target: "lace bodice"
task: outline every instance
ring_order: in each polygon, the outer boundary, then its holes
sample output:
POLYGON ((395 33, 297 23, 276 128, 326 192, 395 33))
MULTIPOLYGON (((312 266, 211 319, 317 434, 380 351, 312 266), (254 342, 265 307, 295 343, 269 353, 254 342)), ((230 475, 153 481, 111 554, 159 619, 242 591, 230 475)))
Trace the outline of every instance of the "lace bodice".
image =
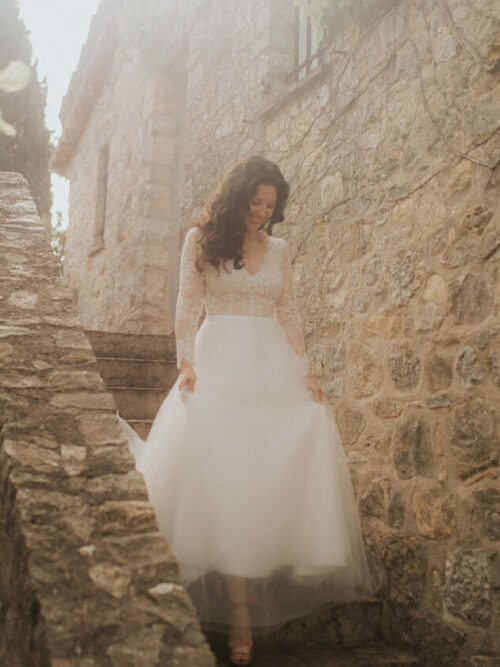
POLYGON ((307 360, 301 318, 298 310, 293 278, 291 260, 288 245, 284 239, 265 235, 267 247, 262 264, 257 272, 251 275, 245 268, 235 270, 230 259, 226 263, 229 273, 220 265, 220 275, 214 266, 207 264, 200 274, 194 263, 197 256, 196 238, 199 232, 197 226, 189 229, 186 235, 180 261, 179 290, 177 295, 175 329, 177 353, 177 369, 183 358, 194 365, 194 342, 204 304, 207 315, 226 314, 233 314, 276 317, 283 328, 289 343, 303 372, 307 374, 307 360))

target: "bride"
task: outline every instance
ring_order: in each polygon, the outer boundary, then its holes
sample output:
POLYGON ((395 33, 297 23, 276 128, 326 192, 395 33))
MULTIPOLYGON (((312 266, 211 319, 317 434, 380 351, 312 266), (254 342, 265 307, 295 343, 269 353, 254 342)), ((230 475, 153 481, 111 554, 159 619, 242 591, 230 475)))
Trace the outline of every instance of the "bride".
POLYGON ((290 249, 286 241, 272 235, 273 224, 281 223, 290 188, 277 165, 256 155, 235 164, 209 202, 203 220, 188 230, 182 249, 175 326, 178 376, 158 412, 145 442, 123 421, 138 468, 143 474, 158 523, 176 557, 181 581, 193 600, 202 628, 229 635, 230 660, 235 664, 249 664, 252 657, 252 635, 269 633, 287 621, 332 603, 361 599, 373 593, 352 483, 336 422, 326 403, 326 394, 309 374, 303 332, 294 290, 290 249), (207 314, 198 330, 203 305, 207 314))

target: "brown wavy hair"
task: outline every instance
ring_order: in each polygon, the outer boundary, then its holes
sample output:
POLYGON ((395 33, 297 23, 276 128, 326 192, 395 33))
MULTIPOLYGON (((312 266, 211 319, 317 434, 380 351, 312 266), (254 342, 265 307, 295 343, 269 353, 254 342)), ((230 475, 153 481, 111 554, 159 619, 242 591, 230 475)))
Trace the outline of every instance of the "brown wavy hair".
POLYGON ((234 269, 242 269, 242 249, 246 227, 243 216, 248 212, 251 199, 255 196, 259 185, 275 185, 277 193, 276 202, 272 216, 266 224, 266 233, 272 235, 272 226, 284 220, 283 212, 289 195, 290 187, 278 166, 274 163, 258 155, 254 155, 238 162, 227 172, 217 190, 211 195, 206 206, 206 211, 195 225, 201 230, 197 243, 201 249, 195 263, 200 272, 206 262, 216 267, 219 273, 221 262, 227 272, 226 261, 232 259, 234 269))

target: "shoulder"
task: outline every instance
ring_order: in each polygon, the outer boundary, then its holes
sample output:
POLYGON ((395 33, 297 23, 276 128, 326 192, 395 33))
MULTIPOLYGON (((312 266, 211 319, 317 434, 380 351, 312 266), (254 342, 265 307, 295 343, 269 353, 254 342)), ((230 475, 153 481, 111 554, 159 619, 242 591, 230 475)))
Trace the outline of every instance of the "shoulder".
POLYGON ((187 229, 182 244, 181 256, 191 262, 196 261, 200 255, 200 246, 198 242, 201 237, 201 231, 198 227, 194 226, 187 229))
POLYGON ((270 244, 269 249, 273 249, 274 261, 280 266, 282 271, 286 269, 286 267, 290 260, 290 255, 287 241, 280 237, 268 236, 270 244))
POLYGON ((183 244, 184 248, 193 251, 196 247, 198 241, 201 237, 201 231, 198 227, 194 226, 189 228, 188 228, 185 234, 183 244))
POLYGON ((273 244, 276 249, 276 253, 281 257, 282 261, 286 261, 289 256, 289 246, 287 241, 283 238, 270 236, 271 243, 273 244))
POLYGON ((201 235, 201 231, 199 227, 195 226, 193 226, 189 228, 188 229, 185 236, 186 241, 188 239, 191 241, 195 241, 199 239, 201 235))
POLYGON ((283 249, 287 246, 287 242, 283 238, 271 236, 268 236, 269 242, 273 245, 278 249, 282 250, 283 249))

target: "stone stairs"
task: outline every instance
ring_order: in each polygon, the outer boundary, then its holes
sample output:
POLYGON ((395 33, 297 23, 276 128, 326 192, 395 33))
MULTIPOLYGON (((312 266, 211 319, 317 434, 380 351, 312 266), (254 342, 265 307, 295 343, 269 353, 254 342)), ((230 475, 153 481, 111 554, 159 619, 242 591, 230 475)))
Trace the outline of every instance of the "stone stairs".
MULTIPOLYGON (((253 667, 363 667, 383 665, 393 667, 422 664, 413 654, 387 641, 389 632, 382 616, 382 602, 375 598, 368 598, 363 601, 333 605, 302 618, 291 620, 273 634, 254 638, 254 654, 253 667)), ((98 362, 98 368, 109 390, 113 395, 120 414, 143 439, 147 436, 155 414, 177 377, 174 336, 132 334, 92 331, 85 331, 98 362)), ((230 664, 227 654, 226 638, 214 633, 204 632, 220 667, 230 664)))
MULTIPOLYGON (((380 643, 358 647, 301 646, 285 648, 281 647, 263 650, 256 641, 254 651, 254 657, 251 663, 253 667, 373 667, 377 666, 394 667, 406 667, 410 665, 417 667, 422 664, 408 652, 380 643)), ((228 667, 233 664, 224 653, 228 653, 221 646, 218 650, 211 647, 216 654, 218 667, 228 667)))
POLYGON ((146 438, 155 415, 165 397, 177 378, 178 372, 176 367, 175 338, 171 335, 127 334, 86 330, 86 334, 91 344, 96 357, 99 371, 105 382, 108 390, 113 394, 117 408, 120 414, 136 431, 142 438, 146 438))
MULTIPOLYGON (((416 656, 406 649, 400 648, 387 641, 387 631, 382 615, 382 602, 376 598, 368 597, 361 601, 339 604, 333 604, 308 616, 291 620, 274 633, 261 637, 254 637, 254 658, 251 664, 255 667, 367 667, 371 666, 402 667, 412 666, 417 667, 422 664, 416 656)), ((217 666, 222 667, 231 665, 228 655, 226 638, 215 633, 205 632, 208 641, 217 659, 217 666)))

